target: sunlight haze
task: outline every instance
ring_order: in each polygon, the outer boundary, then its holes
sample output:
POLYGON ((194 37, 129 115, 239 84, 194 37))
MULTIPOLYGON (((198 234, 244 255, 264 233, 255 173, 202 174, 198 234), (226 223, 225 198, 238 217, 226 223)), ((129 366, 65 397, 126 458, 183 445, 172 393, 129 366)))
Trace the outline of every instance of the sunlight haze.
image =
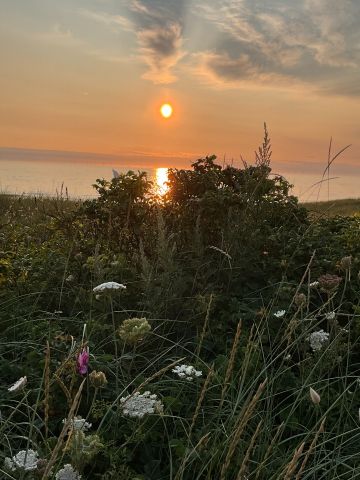
MULTIPOLYGON (((314 182, 320 179, 326 163, 329 140, 333 137, 334 152, 347 144, 353 144, 337 161, 337 176, 359 175, 360 102, 359 75, 360 55, 357 46, 360 40, 358 25, 360 5, 356 0, 340 2, 320 0, 301 0, 256 2, 248 0, 215 0, 211 2, 184 0, 91 0, 87 1, 3 0, 0 5, 0 54, 2 59, 0 123, 0 162, 9 160, 4 149, 24 149, 24 161, 28 150, 48 150, 116 156, 118 168, 133 163, 134 155, 138 161, 135 166, 147 165, 152 168, 171 166, 187 166, 201 156, 214 153, 222 160, 241 164, 241 157, 251 163, 254 151, 261 142, 264 122, 269 126, 273 149, 273 168, 283 174, 295 176, 308 172, 314 182), (170 103, 175 113, 168 122, 158 112, 162 103, 170 103)), ((356 188, 347 193, 357 197, 356 188)), ((49 162, 56 161, 56 156, 49 156, 49 162)))

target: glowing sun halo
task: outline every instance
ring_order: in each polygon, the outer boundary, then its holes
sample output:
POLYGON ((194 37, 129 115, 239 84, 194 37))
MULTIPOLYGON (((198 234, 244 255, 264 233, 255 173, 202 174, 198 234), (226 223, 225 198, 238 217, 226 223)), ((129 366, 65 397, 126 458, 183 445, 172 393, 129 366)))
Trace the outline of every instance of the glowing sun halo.
POLYGON ((167 103, 166 103, 161 106, 160 111, 161 115, 165 118, 170 118, 173 112, 173 109, 171 105, 167 103))

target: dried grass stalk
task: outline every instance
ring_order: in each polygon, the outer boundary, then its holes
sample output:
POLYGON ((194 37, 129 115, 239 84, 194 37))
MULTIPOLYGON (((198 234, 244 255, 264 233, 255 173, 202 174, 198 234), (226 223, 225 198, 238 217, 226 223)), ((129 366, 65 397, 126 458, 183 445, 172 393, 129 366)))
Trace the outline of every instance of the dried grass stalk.
POLYGON ((67 418, 60 434, 56 445, 47 464, 43 475, 41 480, 45 480, 47 479, 61 449, 63 442, 63 440, 71 424, 80 401, 81 395, 84 385, 86 381, 86 377, 80 385, 72 404, 67 418))
POLYGON ((208 326, 210 315, 211 308, 214 296, 212 292, 210 295, 209 302, 207 308, 205 319, 203 327, 198 346, 196 352, 196 356, 199 356, 202 346, 206 331, 208 326))
POLYGON ((293 474, 297 466, 298 461, 300 457, 302 454, 305 444, 305 442, 303 442, 295 451, 291 460, 288 464, 285 469, 284 476, 284 480, 293 480, 293 474))
POLYGON ((309 458, 311 454, 315 448, 319 435, 324 432, 324 429, 326 418, 325 416, 321 423, 319 428, 316 433, 312 442, 310 445, 308 450, 298 472, 295 478, 295 480, 300 480, 309 458))
POLYGON ((237 328, 234 339, 226 372, 222 391, 220 404, 219 408, 221 408, 223 404, 228 385, 229 380, 234 367, 235 357, 237 350, 241 333, 242 320, 240 319, 238 323, 237 328))
POLYGON ((247 424, 251 417, 256 405, 260 398, 265 387, 267 382, 267 377, 259 386, 256 393, 244 410, 241 411, 239 417, 239 421, 236 428, 231 442, 228 449, 224 464, 221 469, 220 480, 224 480, 231 461, 242 434, 247 424))
POLYGON ((251 439, 248 447, 243 461, 241 465, 240 469, 238 473, 237 480, 242 480, 246 470, 249 459, 255 443, 255 441, 258 435, 263 422, 261 419, 251 439))

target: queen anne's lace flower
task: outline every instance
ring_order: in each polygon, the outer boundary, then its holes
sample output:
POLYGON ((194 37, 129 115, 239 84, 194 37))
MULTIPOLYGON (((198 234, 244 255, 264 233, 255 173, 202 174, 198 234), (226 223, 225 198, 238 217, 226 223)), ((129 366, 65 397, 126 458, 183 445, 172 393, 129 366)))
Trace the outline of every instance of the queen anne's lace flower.
POLYGON ((326 320, 334 320, 336 315, 334 311, 330 312, 328 312, 325 316, 326 320))
POLYGON ((81 480, 81 475, 77 472, 74 469, 71 464, 65 464, 63 468, 57 472, 57 473, 55 477, 56 480, 81 480))
MULTIPOLYGON (((92 426, 92 424, 87 422, 80 416, 76 416, 78 417, 75 417, 71 420, 70 425, 75 431, 88 431, 92 426)), ((65 419, 61 422, 65 423, 66 421, 66 419, 65 419)))
POLYGON ((315 288, 319 286, 319 281, 313 281, 315 282, 311 282, 309 285, 310 288, 315 288))
POLYGON ((162 413, 163 411, 163 405, 161 401, 157 400, 157 395, 151 393, 151 392, 147 391, 142 394, 135 392, 135 394, 124 397, 120 399, 122 410, 124 415, 135 418, 142 418, 145 414, 162 413))
POLYGON ((11 458, 5 458, 5 465, 8 469, 13 471, 17 469, 22 469, 26 471, 32 471, 37 469, 37 464, 39 459, 38 457, 38 453, 31 449, 23 450, 19 452, 11 458))
POLYGON ((284 310, 280 310, 276 312, 275 311, 274 316, 278 318, 282 318, 285 315, 286 311, 284 310))
POLYGON ((184 378, 189 381, 193 381, 193 378, 199 377, 202 375, 202 371, 200 371, 196 370, 193 366, 182 364, 184 365, 177 366, 171 371, 176 374, 181 378, 184 378))
POLYGON ((104 293, 104 292, 117 290, 126 289, 126 286, 122 284, 120 284, 116 282, 110 281, 111 282, 106 282, 99 285, 94 288, 93 287, 93 292, 96 293, 104 293))
POLYGON ((151 330, 151 326, 146 318, 135 318, 137 317, 125 320, 119 328, 118 333, 121 339, 126 342, 130 344, 135 344, 143 339, 151 330))
POLYGON ((314 352, 322 350, 323 344, 327 342, 329 338, 329 333, 328 333, 321 329, 322 330, 320 330, 309 335, 308 340, 310 344, 310 346, 314 352))
POLYGON ((18 380, 10 387, 8 389, 9 392, 17 392, 22 390, 25 386, 27 382, 27 377, 25 376, 23 377, 22 377, 18 380))

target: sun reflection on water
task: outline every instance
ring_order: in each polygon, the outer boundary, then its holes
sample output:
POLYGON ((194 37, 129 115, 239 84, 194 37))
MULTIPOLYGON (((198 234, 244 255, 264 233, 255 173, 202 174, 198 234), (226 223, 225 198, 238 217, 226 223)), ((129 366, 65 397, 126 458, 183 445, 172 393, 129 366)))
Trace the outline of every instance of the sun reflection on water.
POLYGON ((161 168, 157 168, 156 171, 156 185, 159 195, 163 195, 167 192, 169 187, 166 183, 168 180, 168 169, 163 167, 161 168))

